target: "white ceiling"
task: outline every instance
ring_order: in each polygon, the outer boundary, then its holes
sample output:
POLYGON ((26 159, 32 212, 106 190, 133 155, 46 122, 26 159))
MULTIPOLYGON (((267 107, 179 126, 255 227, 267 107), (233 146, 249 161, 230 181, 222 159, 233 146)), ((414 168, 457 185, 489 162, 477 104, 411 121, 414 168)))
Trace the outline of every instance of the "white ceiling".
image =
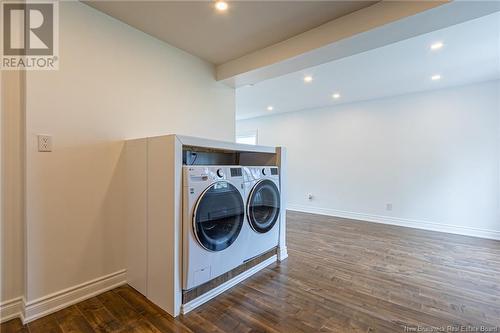
POLYGON ((227 12, 221 13, 214 11, 214 1, 83 1, 87 4, 138 29, 199 57, 215 64, 220 64, 282 41, 321 25, 325 23, 376 3, 375 1, 259 1, 228 1, 229 5, 227 12))
POLYGON ((252 86, 241 87, 236 90, 237 119, 241 119, 314 108, 326 107, 338 104, 379 98, 496 79, 500 79, 500 12, 489 15, 376 49, 300 71, 257 83, 252 86), (443 41, 444 47, 438 51, 431 51, 428 46, 437 41, 443 41), (306 85, 303 80, 304 75, 313 75, 313 81, 306 85), (432 74, 440 74, 443 78, 438 81, 430 81, 432 74), (338 91, 342 97, 335 101, 331 95, 338 91), (266 111, 268 105, 273 105, 273 111, 266 111))

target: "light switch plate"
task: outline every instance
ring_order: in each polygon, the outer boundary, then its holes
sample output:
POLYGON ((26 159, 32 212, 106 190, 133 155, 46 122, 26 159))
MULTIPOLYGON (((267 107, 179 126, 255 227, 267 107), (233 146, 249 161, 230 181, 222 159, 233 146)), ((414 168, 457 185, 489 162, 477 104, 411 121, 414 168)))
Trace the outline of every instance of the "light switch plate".
POLYGON ((52 150, 52 137, 47 135, 38 135, 38 151, 41 152, 51 152, 52 150))

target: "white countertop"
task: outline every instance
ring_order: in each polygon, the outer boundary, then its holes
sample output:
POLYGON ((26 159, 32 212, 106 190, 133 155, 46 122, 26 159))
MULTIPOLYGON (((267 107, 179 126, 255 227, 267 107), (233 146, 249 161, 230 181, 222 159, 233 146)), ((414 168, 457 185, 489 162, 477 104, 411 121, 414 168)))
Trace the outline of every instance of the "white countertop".
POLYGON ((235 142, 231 142, 215 140, 195 137, 179 135, 176 135, 177 139, 185 146, 190 146, 207 148, 216 149, 236 151, 245 152, 270 153, 276 153, 276 148, 274 147, 254 145, 240 144, 235 142))

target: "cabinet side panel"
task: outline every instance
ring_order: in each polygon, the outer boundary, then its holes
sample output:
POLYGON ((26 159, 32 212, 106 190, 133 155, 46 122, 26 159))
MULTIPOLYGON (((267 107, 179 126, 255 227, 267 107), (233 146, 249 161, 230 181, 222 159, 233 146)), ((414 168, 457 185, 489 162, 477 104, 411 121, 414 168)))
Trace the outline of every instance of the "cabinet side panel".
POLYGON ((276 147, 277 164, 280 168, 280 188, 281 200, 280 205, 281 209, 280 220, 280 232, 279 239, 278 256, 278 260, 281 261, 285 260, 288 256, 287 252, 286 239, 286 223, 287 183, 287 155, 286 148, 282 147, 276 147))
POLYGON ((134 140, 127 141, 125 147, 127 183, 126 191, 127 203, 127 231, 126 252, 127 278, 128 284, 143 294, 147 295, 147 139, 134 140))
POLYGON ((180 217, 181 201, 180 194, 181 176, 182 152, 175 135, 149 139, 148 146, 148 285, 147 298, 173 316, 179 315, 181 297, 179 260, 180 252, 180 217))
POLYGON ((180 314, 182 302, 182 256, 183 236, 182 232, 183 206, 183 183, 182 160, 182 145, 176 136, 171 136, 174 159, 173 161, 174 175, 174 194, 173 192, 174 200, 174 218, 173 222, 174 236, 174 265, 172 273, 174 281, 172 292, 173 292, 173 310, 172 315, 176 316, 180 314))

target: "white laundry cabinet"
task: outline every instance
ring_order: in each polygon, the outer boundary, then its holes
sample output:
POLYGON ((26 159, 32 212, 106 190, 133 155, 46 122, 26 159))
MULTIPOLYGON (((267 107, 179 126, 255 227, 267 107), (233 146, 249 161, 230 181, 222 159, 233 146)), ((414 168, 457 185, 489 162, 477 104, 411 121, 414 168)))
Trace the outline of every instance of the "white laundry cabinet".
POLYGON ((178 135, 177 134, 129 140, 125 143, 125 157, 127 181, 126 193, 127 203, 126 236, 127 282, 154 303, 174 317, 180 314, 182 305, 182 291, 181 287, 182 269, 182 163, 192 163, 191 156, 196 156, 197 164, 209 163, 242 165, 249 166, 272 165, 280 167, 281 178, 280 183, 281 198, 280 233, 277 260, 283 260, 287 258, 286 241, 286 149, 282 147, 271 147, 247 145, 178 135))

